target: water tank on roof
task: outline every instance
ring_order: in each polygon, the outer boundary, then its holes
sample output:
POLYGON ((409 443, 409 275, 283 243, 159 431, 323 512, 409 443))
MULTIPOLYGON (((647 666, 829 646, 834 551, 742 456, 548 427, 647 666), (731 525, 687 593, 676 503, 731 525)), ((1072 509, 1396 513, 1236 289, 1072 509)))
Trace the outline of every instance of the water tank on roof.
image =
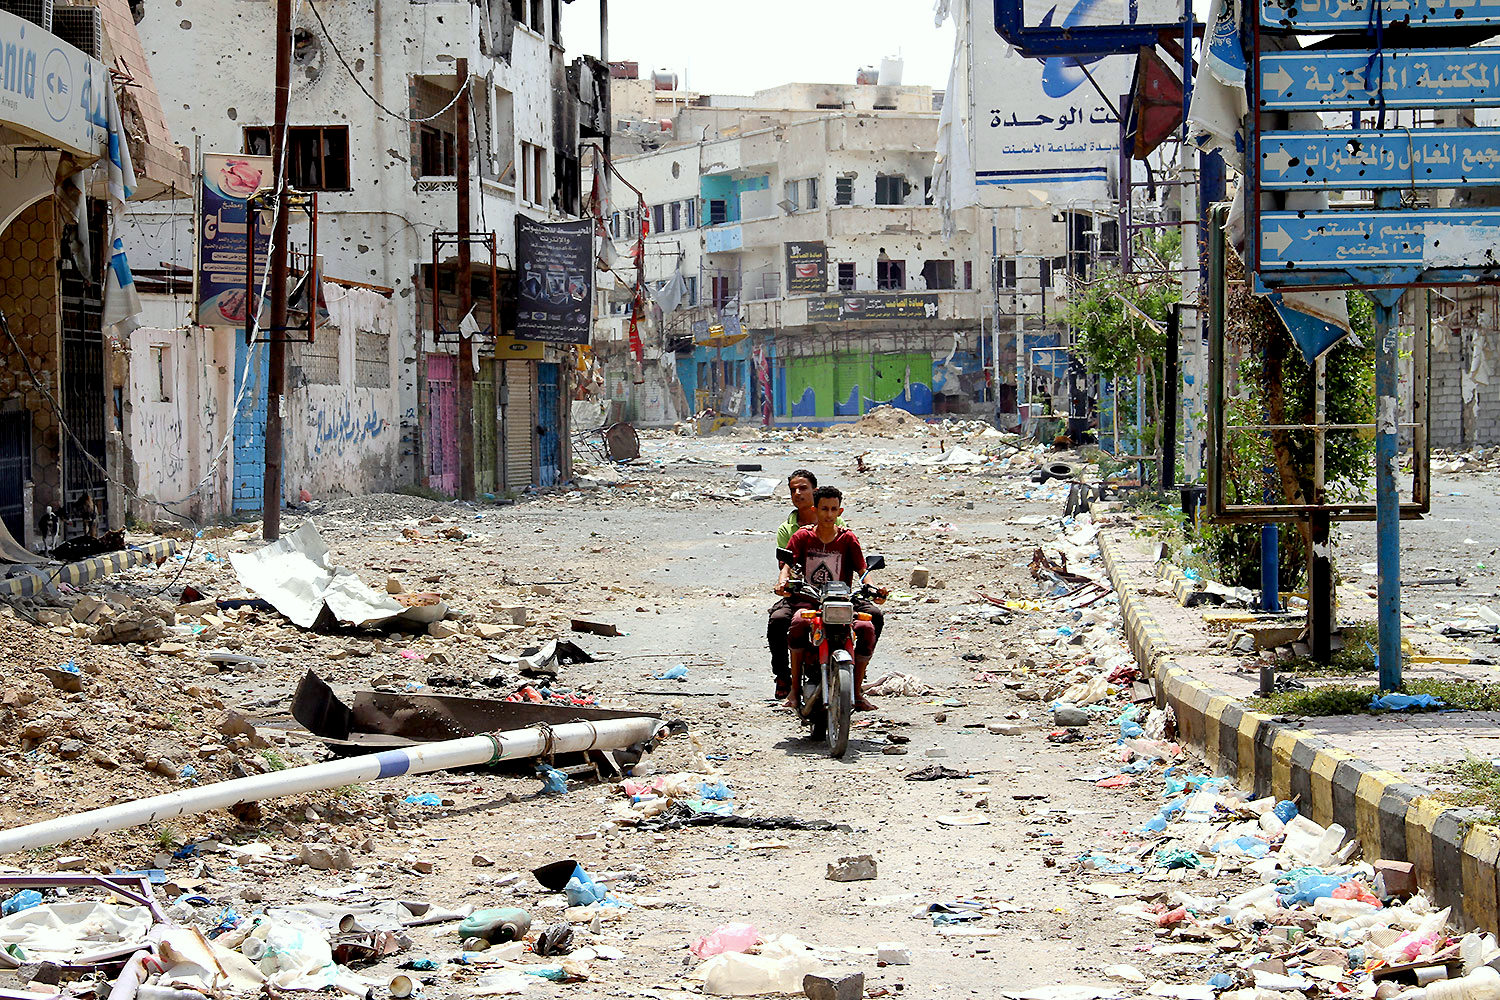
POLYGON ((904 62, 901 58, 887 57, 882 59, 878 75, 878 85, 895 87, 901 85, 904 67, 904 62))
POLYGON ((674 129, 674 123, 672 118, 662 118, 658 120, 660 131, 665 132, 672 132, 674 129))
POLYGON ((863 66, 857 71, 856 80, 856 84, 861 86, 870 85, 876 85, 879 79, 879 68, 872 66, 863 66))
POLYGON ((667 71, 655 71, 653 74, 653 82, 655 91, 677 91, 679 77, 676 73, 667 71))

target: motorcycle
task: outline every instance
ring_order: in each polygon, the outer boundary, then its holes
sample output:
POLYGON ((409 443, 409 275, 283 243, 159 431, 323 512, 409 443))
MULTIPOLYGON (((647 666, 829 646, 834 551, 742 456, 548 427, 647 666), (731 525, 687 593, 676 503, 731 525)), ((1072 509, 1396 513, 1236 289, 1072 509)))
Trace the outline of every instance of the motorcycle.
MULTIPOLYGON (((885 566, 884 556, 872 554, 866 557, 866 573, 860 577, 857 589, 837 580, 815 585, 795 579, 788 584, 788 595, 811 602, 815 607, 798 610, 795 617, 809 624, 809 645, 817 654, 816 670, 805 652, 797 700, 800 721, 811 727, 810 737, 814 740, 826 740, 832 757, 842 757, 847 749, 855 696, 854 665, 854 622, 870 620, 870 614, 855 611, 854 598, 859 597, 883 604, 888 592, 866 582, 869 574, 885 566)), ((789 549, 777 548, 778 563, 793 565, 793 556, 789 549)))

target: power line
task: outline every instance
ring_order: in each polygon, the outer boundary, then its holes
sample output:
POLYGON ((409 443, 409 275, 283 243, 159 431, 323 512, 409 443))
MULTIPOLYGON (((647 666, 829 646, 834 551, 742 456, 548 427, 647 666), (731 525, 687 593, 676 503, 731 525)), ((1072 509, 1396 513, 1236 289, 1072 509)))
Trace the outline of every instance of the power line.
POLYGON ((339 48, 316 6, 311 0, 307 3, 324 34, 325 38, 339 61, 355 84, 375 106, 389 116, 408 123, 419 124, 433 121, 443 116, 456 105, 459 98, 470 85, 468 80, 464 81, 459 90, 444 108, 432 115, 424 118, 414 118, 391 109, 377 99, 369 90, 353 69, 339 48))

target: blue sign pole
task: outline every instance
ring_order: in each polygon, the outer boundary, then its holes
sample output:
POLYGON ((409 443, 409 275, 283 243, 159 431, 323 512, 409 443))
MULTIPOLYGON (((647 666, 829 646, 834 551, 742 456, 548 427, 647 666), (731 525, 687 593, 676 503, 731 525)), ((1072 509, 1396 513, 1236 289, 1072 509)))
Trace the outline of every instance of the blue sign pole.
POLYGON ((1378 592, 1379 684, 1382 691, 1398 690, 1402 682, 1402 657, 1400 635, 1400 512, 1397 486, 1398 434, 1396 303, 1400 296, 1400 289, 1382 289, 1371 292, 1375 300, 1376 350, 1376 511, 1378 592))

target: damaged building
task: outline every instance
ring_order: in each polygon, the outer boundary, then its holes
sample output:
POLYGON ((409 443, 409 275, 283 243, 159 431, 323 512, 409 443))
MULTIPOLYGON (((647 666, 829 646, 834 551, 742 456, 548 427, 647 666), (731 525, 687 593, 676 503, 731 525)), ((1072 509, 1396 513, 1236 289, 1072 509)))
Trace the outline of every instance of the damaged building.
MULTIPOLYGON (((315 331, 288 330, 283 494, 322 497, 378 491, 413 483, 456 495, 463 463, 474 464, 479 494, 515 493, 565 479, 571 350, 515 338, 517 217, 545 222, 577 217, 580 207, 579 166, 579 76, 590 77, 588 59, 566 64, 560 34, 560 0, 488 0, 482 2, 309 3, 296 5, 287 154, 289 183, 302 197, 291 224, 293 281, 313 270, 323 278, 315 331), (471 272, 475 357, 461 358, 458 220, 459 94, 469 100, 471 272), (474 408, 461 414, 458 385, 461 365, 472 365, 474 408), (474 451, 461 455, 464 422, 472 420, 474 451)), ((142 494, 166 499, 184 496, 195 517, 259 512, 265 456, 266 356, 263 340, 247 344, 243 325, 213 326, 196 322, 191 283, 196 238, 191 189, 179 189, 177 200, 130 216, 151 322, 131 336, 132 387, 124 406, 142 494)), ((271 151, 275 6, 186 0, 144 4, 139 31, 165 94, 174 137, 204 154, 265 155, 271 151)))
POLYGON ((0 135, 7 167, 0 182, 0 522, 9 536, 33 549, 66 536, 121 526, 125 517, 124 401, 128 388, 127 357, 112 328, 131 317, 129 271, 110 240, 129 201, 135 205, 187 187, 188 160, 171 142, 150 70, 141 52, 127 0, 104 0, 66 5, 0 2, 0 34, 4 42, 0 135))
MULTIPOLYGON (((994 413, 997 400, 991 381, 1000 347, 1007 374, 1015 372, 1011 330, 1018 310, 1030 310, 1040 330, 1051 289, 1043 266, 1040 286, 1016 296, 1017 259, 997 256, 992 213, 977 207, 959 208, 949 237, 932 191, 942 92, 900 84, 900 63, 888 59, 883 75, 865 70, 854 84, 790 84, 742 97, 677 92, 674 76, 657 73, 637 80, 634 64, 614 64, 616 144, 618 173, 645 194, 643 209, 621 201, 607 223, 622 259, 642 240, 655 337, 647 340, 641 365, 632 365, 627 338, 632 289, 601 279, 596 340, 609 400, 619 415, 647 424, 667 423, 706 411, 738 418, 817 424, 853 418, 883 403, 919 414, 994 413)), ((1063 257, 1065 240, 1051 213, 1033 212, 1029 253, 1063 257)), ((1013 242, 1008 214, 1002 239, 1013 242)))

